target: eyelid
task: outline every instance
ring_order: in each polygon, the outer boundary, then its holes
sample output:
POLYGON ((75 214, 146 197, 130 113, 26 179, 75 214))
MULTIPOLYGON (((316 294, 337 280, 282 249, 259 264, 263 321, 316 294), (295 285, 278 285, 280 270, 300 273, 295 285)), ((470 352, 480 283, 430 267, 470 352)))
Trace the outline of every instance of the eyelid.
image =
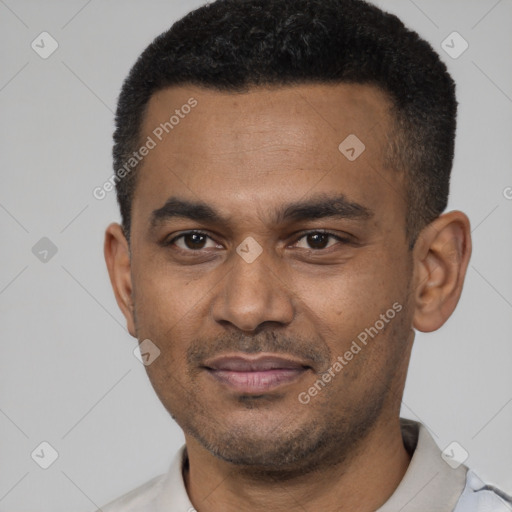
MULTIPOLYGON (((218 244, 218 242, 211 236, 207 232, 199 230, 190 230, 179 233, 168 240, 167 236, 162 242, 163 246, 168 246, 173 245, 175 241, 185 236, 195 234, 207 237, 208 238, 218 244)), ((189 252, 200 252, 200 250, 195 251, 191 250, 189 252)))
MULTIPOLYGON (((330 236, 341 242, 348 243, 353 240, 351 236, 347 234, 343 235, 324 229, 311 229, 296 233, 295 236, 296 239, 294 243, 296 243, 300 240, 306 236, 310 234, 314 234, 318 233, 330 236)), ((320 249, 315 251, 321 251, 320 249)))

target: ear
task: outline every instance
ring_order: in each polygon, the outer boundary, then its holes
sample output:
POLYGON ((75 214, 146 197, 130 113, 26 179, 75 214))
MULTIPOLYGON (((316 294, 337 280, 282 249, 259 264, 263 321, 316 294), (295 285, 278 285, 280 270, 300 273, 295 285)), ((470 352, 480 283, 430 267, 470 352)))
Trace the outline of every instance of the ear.
POLYGON ((467 268, 471 254, 471 235, 469 219, 462 211, 451 211, 437 218, 422 230, 418 238, 413 251, 414 267, 414 294, 415 312, 413 318, 413 327, 423 332, 431 332, 440 328, 452 314, 459 300, 462 290, 467 268))
POLYGON ((105 233, 104 250, 105 259, 116 300, 127 322, 127 327, 130 334, 136 338, 134 317, 133 298, 133 292, 131 274, 131 266, 129 245, 124 235, 122 227, 116 223, 112 223, 107 228, 105 233))

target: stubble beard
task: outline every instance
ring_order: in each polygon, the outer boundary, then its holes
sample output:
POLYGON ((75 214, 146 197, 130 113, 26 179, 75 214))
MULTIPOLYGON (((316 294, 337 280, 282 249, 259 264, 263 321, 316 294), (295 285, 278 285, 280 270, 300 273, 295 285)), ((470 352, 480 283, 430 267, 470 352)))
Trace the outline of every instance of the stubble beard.
MULTIPOLYGON (((215 420, 215 413, 202 403, 200 389, 195 394, 192 386, 187 390, 196 396, 173 397, 172 403, 158 392, 158 386, 153 386, 167 410, 183 430, 214 456, 236 466, 236 471, 254 480, 271 481, 292 479, 331 466, 348 465, 350 460, 356 456, 365 439, 378 425, 381 418, 387 417, 397 399, 391 395, 403 392, 402 383, 397 381, 398 370, 404 363, 400 360, 409 328, 405 325, 407 314, 403 310, 401 318, 396 319, 390 330, 388 343, 395 341, 400 346, 393 349, 393 354, 386 363, 387 370, 373 387, 368 388, 363 397, 348 404, 336 399, 336 393, 342 392, 335 386, 322 390, 323 398, 309 404, 296 404, 296 408, 313 407, 313 414, 301 421, 297 421, 297 415, 292 409, 284 420, 275 425, 258 424, 253 421, 244 421, 236 425, 227 425, 222 418, 215 420)), ((253 411, 261 405, 258 401, 240 398, 239 406, 253 411)), ((350 378, 342 388, 350 393, 350 378)))

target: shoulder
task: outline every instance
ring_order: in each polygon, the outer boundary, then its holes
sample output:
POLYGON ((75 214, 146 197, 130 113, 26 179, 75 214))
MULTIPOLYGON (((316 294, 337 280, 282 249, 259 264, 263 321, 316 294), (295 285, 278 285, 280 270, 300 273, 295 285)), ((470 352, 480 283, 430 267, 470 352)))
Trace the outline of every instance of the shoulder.
POLYGON ((122 496, 110 502, 95 512, 159 512, 173 510, 193 510, 188 498, 182 474, 184 462, 187 458, 186 447, 184 444, 174 456, 167 472, 153 478, 142 485, 122 496))
POLYGON ((465 488, 453 512, 485 512, 489 511, 498 512, 512 512, 512 497, 496 487, 485 483, 479 478, 473 470, 469 469, 467 472, 465 488))
POLYGON ((152 510, 151 506, 155 501, 159 494, 166 476, 165 474, 155 477, 144 484, 136 488, 102 507, 96 512, 149 512, 152 510))

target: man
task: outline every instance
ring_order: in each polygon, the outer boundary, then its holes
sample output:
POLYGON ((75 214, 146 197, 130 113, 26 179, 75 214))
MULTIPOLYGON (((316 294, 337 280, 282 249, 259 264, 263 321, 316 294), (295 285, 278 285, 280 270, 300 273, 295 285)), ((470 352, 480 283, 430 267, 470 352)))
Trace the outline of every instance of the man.
POLYGON ((186 441, 168 472, 104 507, 104 511, 344 511, 440 511, 511 510, 510 497, 484 483, 464 465, 448 465, 423 425, 398 417, 415 331, 438 330, 452 314, 460 297, 471 251, 469 218, 461 211, 446 212, 456 121, 455 84, 433 49, 393 16, 359 0, 218 0, 186 15, 145 49, 124 83, 117 108, 114 154, 115 177, 123 225, 111 224, 106 231, 105 256, 116 299, 125 316, 130 334, 140 340, 150 381, 164 406, 184 431, 186 441))

